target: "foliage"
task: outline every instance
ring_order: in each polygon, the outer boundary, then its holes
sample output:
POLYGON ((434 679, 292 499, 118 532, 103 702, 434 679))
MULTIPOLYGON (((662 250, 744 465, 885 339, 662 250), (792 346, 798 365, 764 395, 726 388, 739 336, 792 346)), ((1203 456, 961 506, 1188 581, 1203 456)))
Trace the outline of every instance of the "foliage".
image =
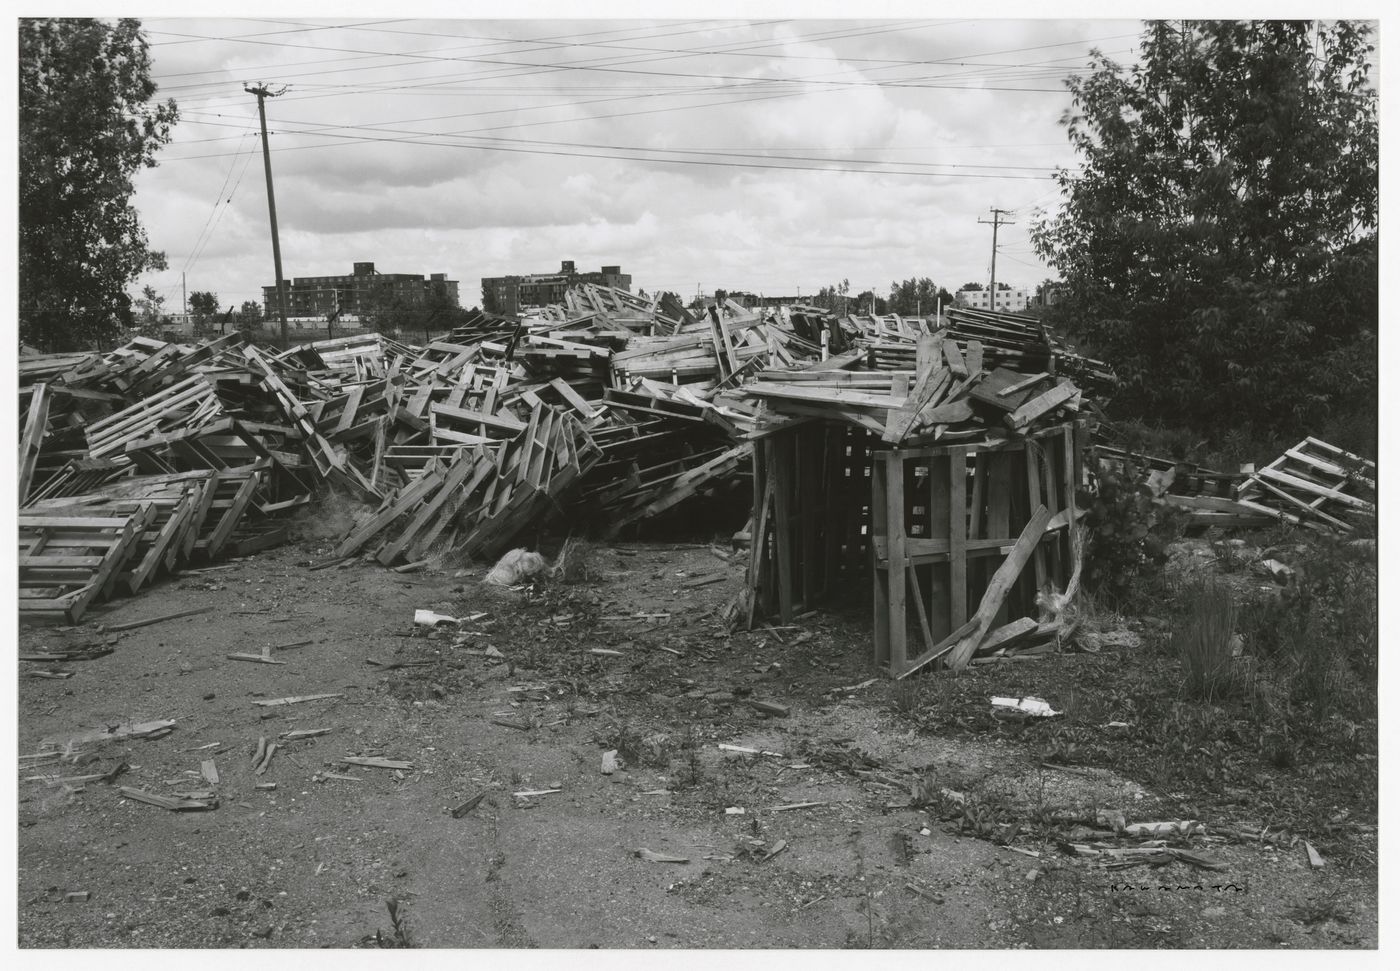
POLYGON ((936 312, 940 299, 945 308, 953 303, 953 295, 943 288, 936 286, 929 277, 908 279, 901 282, 892 282, 889 301, 889 312, 904 315, 931 315, 936 312))
POLYGON ((19 311, 21 340, 51 351, 79 349, 111 339, 133 323, 132 302, 125 289, 144 272, 166 267, 163 254, 152 251, 131 200, 135 171, 155 165, 155 151, 168 142, 179 113, 174 102, 155 103, 147 43, 137 20, 51 19, 21 19, 19 26, 19 311))
POLYGON ((141 296, 133 304, 134 313, 133 330, 141 335, 150 337, 157 336, 161 330, 170 324, 170 318, 164 311, 165 297, 152 286, 148 285, 143 287, 141 296))
POLYGON ((1094 344, 1124 380, 1114 406, 1130 416, 1170 415, 1204 431, 1251 425, 1260 432, 1315 429, 1332 417, 1375 410, 1376 366, 1372 350, 1377 321, 1378 97, 1370 77, 1370 25, 1344 22, 1325 25, 1280 21, 1195 22, 1150 22, 1140 44, 1142 62, 1129 70, 1096 52, 1090 73, 1067 81, 1074 105, 1063 121, 1081 162, 1079 171, 1057 173, 1064 202, 1056 215, 1038 218, 1031 231, 1037 250, 1064 279, 1063 299, 1046 316, 1094 344))
POLYGON ((1114 601, 1120 601, 1127 596, 1137 580, 1158 574, 1168 558, 1168 544, 1179 536, 1182 528, 1182 516, 1172 508, 1155 502, 1148 491, 1138 486, 1149 470, 1130 454, 1120 469, 1100 461, 1094 479, 1094 489, 1080 491, 1076 500, 1085 513, 1082 523, 1088 535, 1082 581, 1086 589, 1114 601))
POLYGON ((217 294, 211 291, 194 291, 189 294, 188 301, 190 312, 197 320, 203 323, 214 317, 219 312, 219 300, 217 294))
POLYGON ((256 325, 262 322, 262 304, 256 301, 244 301, 238 312, 237 318, 240 324, 246 326, 256 325))
POLYGON ((395 333, 418 336, 449 330, 460 322, 465 313, 450 297, 445 286, 439 284, 432 287, 425 298, 419 300, 387 284, 370 291, 363 316, 370 327, 382 333, 395 333))
POLYGON ((854 299, 853 311, 861 313, 872 313, 878 315, 883 315, 894 312, 885 298, 878 296, 871 290, 866 290, 857 295, 854 299))
POLYGON ((804 302, 810 305, 841 314, 847 313, 851 306, 849 279, 843 279, 840 283, 834 284, 821 288, 815 296, 804 302))

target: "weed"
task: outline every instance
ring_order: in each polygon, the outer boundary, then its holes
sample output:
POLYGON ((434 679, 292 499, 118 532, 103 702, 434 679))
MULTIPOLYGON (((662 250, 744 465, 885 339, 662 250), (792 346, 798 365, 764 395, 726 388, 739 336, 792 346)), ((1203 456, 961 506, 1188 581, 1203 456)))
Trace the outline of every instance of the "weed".
POLYGON ((590 579, 589 558, 592 548, 592 544, 569 536, 564 542, 556 558, 549 571, 550 576, 559 579, 562 583, 571 584, 584 582, 590 579))
POLYGON ((373 935, 361 939, 358 946, 388 949, 408 949, 414 947, 409 936, 407 924, 401 909, 403 902, 392 898, 386 901, 386 906, 391 922, 392 933, 387 936, 377 927, 373 935))
POLYGON ((1339 923, 1348 923, 1351 915, 1342 902, 1343 894, 1341 890, 1335 890, 1311 899, 1293 908, 1288 914, 1292 919, 1307 926, 1312 926, 1331 921, 1339 923))
POLYGON ((906 715, 912 715, 919 711, 922 693, 917 679, 909 678, 896 683, 893 690, 893 704, 896 711, 906 715))
POLYGON ((1206 701, 1227 697, 1241 687, 1239 669, 1233 656, 1232 639, 1235 632, 1236 610, 1229 589, 1212 580, 1204 580, 1197 584, 1192 594, 1193 602, 1183 617, 1179 618, 1172 632, 1171 649, 1182 663, 1185 693, 1190 697, 1206 701))
POLYGON ((1246 567, 1247 562, 1243 552, 1243 540, 1225 538, 1222 531, 1217 527, 1213 527, 1206 532, 1206 537, 1215 556, 1218 569, 1223 573, 1230 574, 1238 573, 1246 567))

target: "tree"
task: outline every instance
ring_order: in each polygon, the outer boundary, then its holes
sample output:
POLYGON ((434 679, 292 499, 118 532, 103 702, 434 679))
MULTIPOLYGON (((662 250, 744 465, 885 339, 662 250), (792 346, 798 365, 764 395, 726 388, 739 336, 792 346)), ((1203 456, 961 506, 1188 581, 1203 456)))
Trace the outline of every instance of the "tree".
POLYGON ((855 296, 852 312, 858 314, 870 314, 883 315, 891 312, 886 298, 878 296, 871 290, 866 290, 855 296))
POLYGON ((219 310, 219 300, 217 294, 211 291, 192 291, 188 297, 189 310, 199 323, 207 323, 219 310))
POLYGON ((133 303, 134 315, 132 330, 144 336, 156 336, 171 323, 169 316, 164 311, 165 297, 152 286, 148 285, 143 287, 141 296, 133 303))
POLYGON ((953 297, 946 289, 936 286, 930 278, 913 278, 891 285, 890 312, 902 315, 929 316, 936 313, 940 299, 944 306, 952 305, 953 297))
POLYGON ((134 172, 155 165, 155 151, 168 142, 179 113, 173 100, 155 104, 147 44, 137 20, 122 19, 113 24, 90 19, 21 19, 19 29, 19 315, 22 340, 49 350, 72 350, 108 341, 133 323, 132 303, 126 288, 145 271, 165 268, 164 254, 150 250, 146 234, 131 203, 134 172))
POLYGON ((241 304, 237 317, 239 323, 245 327, 251 327, 260 324, 262 320, 262 305, 256 301, 246 301, 241 304))
POLYGON ((959 289, 962 291, 982 291, 986 289, 986 287, 980 283, 974 281, 963 284, 959 289))
POLYGON ((1050 312, 1051 319, 1077 324, 1081 336, 1115 367, 1124 384, 1114 403, 1125 414, 1176 419, 1208 433, 1315 434, 1353 410, 1375 412, 1376 361, 1357 349, 1375 346, 1378 193, 1377 94, 1370 80, 1371 28, 1363 23, 1242 22, 1148 23, 1140 45, 1142 63, 1128 70, 1095 52, 1089 73, 1067 81, 1074 103, 1063 124, 1080 157, 1080 171, 1057 173, 1063 201, 1057 213, 1039 217, 1031 228, 1037 250, 1064 278, 1063 298, 1050 312))

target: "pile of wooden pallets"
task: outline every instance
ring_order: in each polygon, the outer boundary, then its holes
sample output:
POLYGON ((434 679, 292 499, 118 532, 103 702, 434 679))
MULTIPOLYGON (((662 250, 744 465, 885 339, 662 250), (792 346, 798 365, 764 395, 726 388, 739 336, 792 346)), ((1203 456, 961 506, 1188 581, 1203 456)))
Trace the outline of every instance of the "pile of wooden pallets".
POLYGON ((728 489, 746 476, 755 411, 734 389, 754 369, 811 357, 782 314, 760 315, 731 303, 694 315, 674 303, 592 287, 570 292, 567 306, 525 321, 478 312, 444 338, 417 348, 371 334, 308 343, 277 353, 235 335, 186 345, 138 337, 107 353, 23 356, 20 368, 20 461, 22 604, 25 616, 78 617, 96 598, 137 591, 188 563, 272 546, 288 535, 283 514, 309 505, 332 486, 365 503, 367 509, 339 545, 340 555, 369 554, 388 565, 438 552, 490 557, 567 510, 573 529, 617 534, 715 489, 728 489))

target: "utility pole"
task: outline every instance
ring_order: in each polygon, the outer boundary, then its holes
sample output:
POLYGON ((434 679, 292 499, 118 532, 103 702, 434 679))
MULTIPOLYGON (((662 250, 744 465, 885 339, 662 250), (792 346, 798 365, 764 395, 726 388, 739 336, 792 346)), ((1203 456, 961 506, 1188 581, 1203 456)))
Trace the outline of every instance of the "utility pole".
POLYGON ((284 347, 288 344, 288 325, 286 312, 283 276, 271 166, 265 114, 265 98, 275 97, 285 92, 285 88, 274 93, 269 91, 265 85, 246 86, 244 91, 257 96, 261 131, 272 239, 281 341, 284 347))
POLYGON ((1004 221, 999 218, 1012 212, 993 207, 989 210, 993 215, 993 221, 977 220, 981 224, 989 224, 993 226, 992 256, 991 265, 991 287, 989 297, 989 309, 995 313, 996 283, 995 269, 997 248, 997 235, 1000 224, 1014 225, 1014 223, 1004 221))

